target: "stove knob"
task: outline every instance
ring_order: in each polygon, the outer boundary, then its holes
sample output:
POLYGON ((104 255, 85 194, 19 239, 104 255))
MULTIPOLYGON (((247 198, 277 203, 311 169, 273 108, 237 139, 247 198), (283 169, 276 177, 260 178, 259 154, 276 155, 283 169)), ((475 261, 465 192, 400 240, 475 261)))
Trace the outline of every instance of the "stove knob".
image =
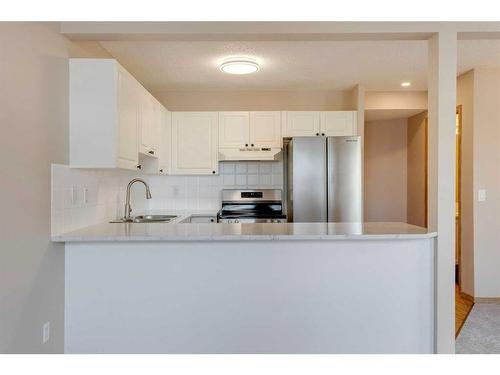
POLYGON ((235 218, 234 223, 239 223, 240 222, 237 218, 236 220, 235 218))

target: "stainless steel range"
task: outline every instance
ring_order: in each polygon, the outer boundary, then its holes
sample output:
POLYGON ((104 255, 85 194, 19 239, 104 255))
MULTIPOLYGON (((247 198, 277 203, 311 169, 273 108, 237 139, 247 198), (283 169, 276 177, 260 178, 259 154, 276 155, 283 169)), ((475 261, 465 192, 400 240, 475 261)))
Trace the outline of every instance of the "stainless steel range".
POLYGON ((218 214, 218 222, 223 223, 275 223, 286 222, 286 217, 283 213, 282 196, 282 190, 278 189, 262 189, 248 190, 226 189, 222 191, 222 208, 218 214))

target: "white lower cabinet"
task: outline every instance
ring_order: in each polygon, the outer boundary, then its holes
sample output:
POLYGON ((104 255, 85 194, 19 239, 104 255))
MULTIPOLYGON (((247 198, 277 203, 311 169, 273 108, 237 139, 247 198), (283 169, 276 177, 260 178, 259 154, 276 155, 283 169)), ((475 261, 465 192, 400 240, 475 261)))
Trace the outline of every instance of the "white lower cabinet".
POLYGON ((357 134, 357 111, 322 111, 321 114, 321 118, 320 122, 321 126, 321 135, 328 136, 353 136, 357 134))
POLYGON ((172 112, 172 163, 171 174, 188 174, 193 175, 218 174, 218 112, 172 112))

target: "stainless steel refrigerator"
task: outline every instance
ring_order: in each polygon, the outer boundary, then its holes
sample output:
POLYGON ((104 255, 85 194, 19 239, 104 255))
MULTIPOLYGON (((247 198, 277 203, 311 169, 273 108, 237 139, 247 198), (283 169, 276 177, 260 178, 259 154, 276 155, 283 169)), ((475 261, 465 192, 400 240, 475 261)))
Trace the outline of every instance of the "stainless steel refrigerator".
POLYGON ((294 137, 285 143, 284 163, 285 167, 286 210, 288 221, 293 222, 362 222, 361 138, 361 137, 294 137))

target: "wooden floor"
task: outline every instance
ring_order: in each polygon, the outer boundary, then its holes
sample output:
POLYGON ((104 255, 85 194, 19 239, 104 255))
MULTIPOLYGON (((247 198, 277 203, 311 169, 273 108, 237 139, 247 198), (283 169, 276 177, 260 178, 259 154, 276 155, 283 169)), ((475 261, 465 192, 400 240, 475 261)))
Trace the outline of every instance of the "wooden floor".
POLYGON ((455 318, 456 336, 457 336, 473 306, 473 302, 465 298, 460 294, 458 285, 456 285, 455 292, 455 297, 456 301, 455 308, 455 318))

